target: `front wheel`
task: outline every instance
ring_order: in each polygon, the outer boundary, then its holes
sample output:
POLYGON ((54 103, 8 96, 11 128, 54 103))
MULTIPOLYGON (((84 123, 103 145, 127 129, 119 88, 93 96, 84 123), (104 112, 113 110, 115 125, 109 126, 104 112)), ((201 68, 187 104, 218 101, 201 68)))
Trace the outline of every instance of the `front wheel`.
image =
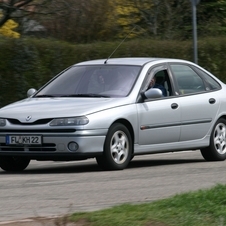
POLYGON ((118 123, 114 123, 110 128, 105 140, 104 149, 103 155, 101 156, 96 157, 97 162, 100 167, 105 170, 121 170, 127 167, 132 157, 132 141, 131 136, 127 128, 127 127, 122 124, 118 123))
POLYGON ((205 160, 208 161, 224 161, 226 158, 226 120, 222 118, 218 120, 213 128, 210 139, 210 143, 209 147, 202 149, 201 148, 201 153, 205 160))
POLYGON ((4 156, 0 156, 0 166, 3 170, 11 172, 17 172, 22 171, 29 165, 30 161, 30 159, 24 157, 20 157, 4 156))

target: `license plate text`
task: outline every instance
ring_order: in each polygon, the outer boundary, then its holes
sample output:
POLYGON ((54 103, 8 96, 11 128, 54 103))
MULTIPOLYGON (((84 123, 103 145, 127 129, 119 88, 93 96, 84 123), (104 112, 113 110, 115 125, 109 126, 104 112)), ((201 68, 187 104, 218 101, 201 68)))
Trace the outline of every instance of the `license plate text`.
POLYGON ((42 143, 42 137, 39 135, 30 136, 28 135, 7 135, 6 138, 6 144, 11 145, 41 145, 42 143))

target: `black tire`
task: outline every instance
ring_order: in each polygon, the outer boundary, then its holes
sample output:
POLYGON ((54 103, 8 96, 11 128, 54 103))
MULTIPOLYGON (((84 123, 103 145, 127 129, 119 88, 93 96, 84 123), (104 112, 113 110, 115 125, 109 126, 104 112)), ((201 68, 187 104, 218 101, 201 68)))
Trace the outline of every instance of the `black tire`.
POLYGON ((30 161, 30 159, 23 157, 18 157, 4 156, 0 156, 0 167, 4 170, 10 172, 18 172, 22 171, 29 165, 30 161))
POLYGON ((210 143, 209 147, 201 149, 201 153, 205 160, 208 161, 224 161, 226 158, 226 120, 222 118, 218 120, 214 126, 212 132, 211 131, 210 143))
POLYGON ((98 164, 102 169, 107 170, 122 170, 126 168, 130 161, 131 160, 133 147, 132 146, 132 141, 131 136, 127 128, 123 125, 119 123, 114 123, 110 128, 105 140, 104 149, 103 155, 96 157, 96 160, 98 164))

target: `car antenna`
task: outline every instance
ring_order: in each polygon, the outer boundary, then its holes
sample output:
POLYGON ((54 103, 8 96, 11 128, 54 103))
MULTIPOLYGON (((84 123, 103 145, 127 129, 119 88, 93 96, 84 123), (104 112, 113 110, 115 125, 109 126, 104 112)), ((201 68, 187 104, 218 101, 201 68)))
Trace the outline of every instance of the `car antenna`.
POLYGON ((105 61, 104 64, 108 63, 107 62, 117 50, 121 45, 133 31, 137 26, 136 26, 129 32, 131 33, 128 33, 118 46, 116 48, 105 61))

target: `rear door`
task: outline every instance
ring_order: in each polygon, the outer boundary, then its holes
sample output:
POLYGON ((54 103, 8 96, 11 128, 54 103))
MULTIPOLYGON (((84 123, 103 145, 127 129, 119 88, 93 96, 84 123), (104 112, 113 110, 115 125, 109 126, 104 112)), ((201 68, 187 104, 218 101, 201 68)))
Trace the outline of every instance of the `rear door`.
POLYGON ((182 64, 171 64, 170 68, 178 86, 178 91, 180 96, 178 102, 180 107, 181 115, 181 130, 180 141, 187 141, 196 140, 204 138, 209 131, 213 123, 220 104, 218 94, 218 92, 214 92, 220 89, 220 85, 212 78, 199 69, 188 65, 182 64))

